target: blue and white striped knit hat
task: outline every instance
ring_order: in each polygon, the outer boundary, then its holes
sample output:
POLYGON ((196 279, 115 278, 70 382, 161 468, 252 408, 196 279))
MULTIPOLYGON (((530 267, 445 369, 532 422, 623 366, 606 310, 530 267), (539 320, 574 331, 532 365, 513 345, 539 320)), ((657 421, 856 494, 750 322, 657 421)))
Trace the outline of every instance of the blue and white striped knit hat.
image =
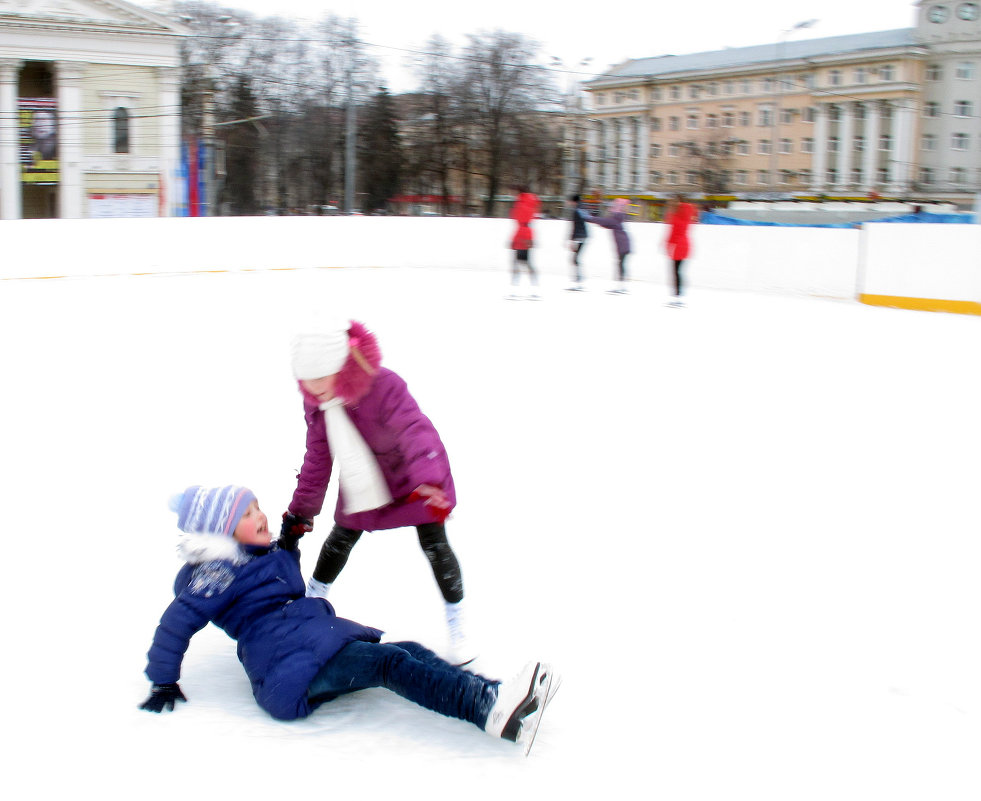
POLYGON ((256 496, 247 488, 233 485, 218 488, 207 488, 199 486, 192 486, 170 498, 169 508, 178 515, 178 528, 187 533, 202 533, 232 536, 239 521, 256 496))

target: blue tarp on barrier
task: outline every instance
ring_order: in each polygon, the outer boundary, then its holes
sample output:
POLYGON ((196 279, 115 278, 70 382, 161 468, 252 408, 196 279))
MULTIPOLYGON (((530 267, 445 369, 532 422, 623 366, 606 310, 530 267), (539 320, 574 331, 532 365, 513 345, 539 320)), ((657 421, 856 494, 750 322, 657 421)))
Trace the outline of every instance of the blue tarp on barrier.
POLYGON ((787 223, 747 220, 730 217, 712 212, 702 212, 698 220, 703 224, 753 226, 786 227, 850 228, 856 227, 866 223, 928 223, 973 224, 975 219, 973 214, 936 214, 930 213, 908 214, 851 222, 817 223, 787 223))

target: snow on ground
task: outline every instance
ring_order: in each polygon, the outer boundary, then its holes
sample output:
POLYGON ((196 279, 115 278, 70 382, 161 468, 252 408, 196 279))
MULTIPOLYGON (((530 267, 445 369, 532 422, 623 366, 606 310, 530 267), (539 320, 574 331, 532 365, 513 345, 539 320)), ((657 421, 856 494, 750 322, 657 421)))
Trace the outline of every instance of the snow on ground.
MULTIPOLYGON (((865 307, 851 302, 695 290, 688 310, 664 308, 663 287, 635 284, 630 296, 563 292, 557 278, 546 284, 544 302, 506 302, 506 273, 387 269, 344 269, 2 282, 2 486, 8 512, 2 682, 8 747, 4 785, 31 799, 87 792, 102 798, 368 797, 401 792, 451 799, 633 797, 684 800, 977 799, 981 790, 981 651, 978 506, 978 318, 865 307), (378 690, 335 701, 303 722, 277 723, 255 705, 229 638, 210 627, 192 641, 181 684, 190 702, 160 717, 136 709, 148 692, 143 660, 178 566, 168 494, 192 483, 245 483, 275 519, 289 500, 303 448, 303 416, 286 357, 291 320, 315 301, 341 306, 377 331, 387 365, 401 373, 448 445, 461 502, 447 529, 462 563, 475 634, 484 646, 484 670, 506 677, 532 657, 553 660, 566 678, 527 760, 512 746, 378 690)), ((440 598, 411 529, 365 535, 331 596, 340 614, 440 647, 444 638, 440 598)), ((324 515, 304 545, 307 576, 330 523, 324 515)))

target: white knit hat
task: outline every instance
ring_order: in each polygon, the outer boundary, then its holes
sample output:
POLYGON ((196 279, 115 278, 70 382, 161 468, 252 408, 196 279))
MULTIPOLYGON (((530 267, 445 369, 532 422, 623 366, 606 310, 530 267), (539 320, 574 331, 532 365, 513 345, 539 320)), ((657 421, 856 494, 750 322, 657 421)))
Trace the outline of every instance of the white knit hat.
POLYGON ((299 380, 309 380, 337 374, 346 362, 350 351, 348 332, 351 320, 337 316, 313 315, 293 338, 291 345, 291 363, 294 376, 299 380))

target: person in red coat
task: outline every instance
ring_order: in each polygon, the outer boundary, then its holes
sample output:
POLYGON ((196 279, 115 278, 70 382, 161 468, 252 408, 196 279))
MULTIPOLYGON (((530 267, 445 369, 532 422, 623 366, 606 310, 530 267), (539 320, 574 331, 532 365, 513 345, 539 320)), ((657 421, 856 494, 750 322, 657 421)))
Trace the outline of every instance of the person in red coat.
POLYGON ((538 215, 541 205, 538 197, 529 191, 525 185, 513 188, 517 196, 509 215, 518 224, 510 246, 514 252, 511 281, 512 285, 511 299, 519 299, 518 287, 522 265, 528 271, 531 285, 530 299, 540 299, 538 292, 538 275, 531 263, 529 254, 533 244, 532 220, 538 215))
POLYGON ((674 295, 668 306, 683 306, 684 302, 682 298, 682 264, 690 256, 691 245, 689 235, 689 227, 697 220, 697 212, 693 205, 685 201, 682 195, 676 195, 669 201, 665 214, 664 221, 668 226, 668 234, 666 240, 666 251, 673 265, 673 279, 674 295))

